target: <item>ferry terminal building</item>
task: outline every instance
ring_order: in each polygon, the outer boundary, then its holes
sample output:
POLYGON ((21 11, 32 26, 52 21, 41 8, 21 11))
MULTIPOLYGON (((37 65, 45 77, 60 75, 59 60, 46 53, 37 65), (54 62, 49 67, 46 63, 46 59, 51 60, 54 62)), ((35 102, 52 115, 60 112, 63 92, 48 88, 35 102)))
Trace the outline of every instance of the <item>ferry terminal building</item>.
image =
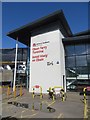
POLYGON ((90 39, 90 30, 85 31, 80 33, 74 34, 71 31, 67 21, 62 10, 60 10, 33 22, 23 26, 15 30, 9 32, 7 35, 8 36, 28 46, 28 56, 27 63, 31 62, 29 67, 28 65, 27 83, 29 88, 29 92, 31 92, 33 86, 38 85, 42 86, 43 90, 43 93, 46 93, 48 88, 51 87, 58 86, 62 86, 65 90, 74 91, 79 91, 86 86, 90 86, 90 39))

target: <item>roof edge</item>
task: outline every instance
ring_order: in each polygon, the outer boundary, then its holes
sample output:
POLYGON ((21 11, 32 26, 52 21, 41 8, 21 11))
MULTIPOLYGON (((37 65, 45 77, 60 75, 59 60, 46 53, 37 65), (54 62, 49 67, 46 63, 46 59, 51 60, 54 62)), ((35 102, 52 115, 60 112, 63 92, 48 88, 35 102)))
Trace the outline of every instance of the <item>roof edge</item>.
POLYGON ((62 9, 61 10, 56 11, 46 16, 40 18, 23 26, 22 26, 16 29, 9 32, 6 35, 15 39, 17 39, 15 38, 17 34, 18 35, 18 33, 20 33, 22 31, 29 28, 30 26, 32 30, 32 27, 35 27, 36 24, 40 24, 40 22, 43 22, 43 25, 45 21, 47 21, 48 18, 50 20, 52 18, 56 17, 56 18, 61 19, 62 23, 63 23, 63 26, 65 28, 65 30, 66 31, 68 36, 72 36, 72 33, 70 28, 66 19, 64 15, 64 14, 62 9), (60 18, 60 16, 62 17, 60 18), (14 35, 15 37, 13 37, 14 35), (63 19, 63 20, 62 20, 63 19))

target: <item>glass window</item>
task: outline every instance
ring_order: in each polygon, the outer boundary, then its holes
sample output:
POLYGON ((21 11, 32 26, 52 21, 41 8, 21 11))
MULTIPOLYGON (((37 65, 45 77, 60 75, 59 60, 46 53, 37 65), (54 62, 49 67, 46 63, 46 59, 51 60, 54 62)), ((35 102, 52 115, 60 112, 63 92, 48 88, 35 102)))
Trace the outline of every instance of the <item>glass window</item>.
POLYGON ((85 79, 78 79, 77 82, 78 87, 77 85, 78 92, 79 91, 83 91, 83 87, 84 88, 89 85, 87 84, 89 83, 87 78, 87 80, 85 79))
POLYGON ((76 66, 87 66, 86 56, 76 56, 76 66))
POLYGON ((75 57, 74 56, 72 57, 66 57, 66 61, 65 64, 66 62, 66 67, 74 67, 75 65, 75 57))
POLYGON ((2 54, 2 61, 14 61, 15 59, 15 55, 13 54, 2 54))
POLYGON ((18 61, 22 60, 22 54, 19 53, 17 57, 17 60, 20 60, 18 61))
POLYGON ((90 55, 87 55, 87 65, 90 66, 90 55))
POLYGON ((77 79, 69 79, 65 80, 68 82, 66 82, 67 86, 67 90, 72 91, 77 91, 77 79))
POLYGON ((77 79, 85 80, 88 79, 88 68, 86 67, 78 67, 77 70, 77 79))
POLYGON ((69 77, 73 77, 73 78, 77 76, 76 73, 76 68, 66 68, 66 76, 69 77))
POLYGON ((87 44, 87 53, 90 54, 90 44, 87 44))
POLYGON ((75 52, 74 45, 67 45, 65 48, 65 52, 66 56, 75 55, 75 52))
POLYGON ((82 45, 78 44, 76 45, 75 46, 75 54, 78 55, 86 54, 87 52, 85 45, 86 44, 80 44, 82 45))
POLYGON ((90 65, 88 68, 89 76, 89 80, 90 78, 90 65))

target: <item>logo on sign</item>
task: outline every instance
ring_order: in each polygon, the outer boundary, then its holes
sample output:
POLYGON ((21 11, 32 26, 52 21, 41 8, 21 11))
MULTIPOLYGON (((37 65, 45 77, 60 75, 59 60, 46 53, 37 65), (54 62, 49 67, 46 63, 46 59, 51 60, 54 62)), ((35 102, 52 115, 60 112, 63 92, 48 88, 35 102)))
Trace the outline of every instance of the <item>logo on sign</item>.
POLYGON ((53 65, 53 61, 51 62, 47 62, 47 66, 53 65))
POLYGON ((33 47, 37 46, 35 45, 37 44, 33 43, 33 47))

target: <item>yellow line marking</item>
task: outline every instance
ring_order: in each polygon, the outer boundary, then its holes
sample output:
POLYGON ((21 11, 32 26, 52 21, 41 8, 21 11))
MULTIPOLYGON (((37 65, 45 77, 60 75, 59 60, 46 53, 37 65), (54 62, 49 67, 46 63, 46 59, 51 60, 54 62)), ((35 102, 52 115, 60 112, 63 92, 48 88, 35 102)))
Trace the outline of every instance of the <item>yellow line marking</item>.
POLYGON ((56 101, 54 101, 49 104, 47 105, 49 106, 53 105, 56 101))
POLYGON ((25 117, 23 118, 27 117, 26 118, 30 116, 32 117, 38 114, 38 112, 31 115, 25 115, 23 116, 22 114, 26 111, 28 111, 26 110, 28 109, 24 110, 21 112, 21 118, 25 117))
POLYGON ((35 110, 32 110, 26 109, 22 111, 21 114, 21 118, 34 115, 35 113, 31 115, 29 115, 23 116, 22 114, 27 111, 29 110, 30 111, 35 112, 35 110))
POLYGON ((41 103, 45 103, 49 106, 50 106, 56 102, 57 101, 50 102, 50 103, 46 100, 41 102, 41 103))
POLYGON ((63 113, 60 113, 58 117, 56 118, 63 118, 63 113))
POLYGON ((16 117, 17 115, 21 116, 19 115, 22 114, 23 111, 23 113, 27 110, 24 108, 22 108, 26 110, 20 111, 20 113, 15 113, 12 117, 16 117))
POLYGON ((22 114, 23 113, 27 110, 23 110, 21 113, 21 119, 23 117, 22 114))
POLYGON ((25 118, 30 117, 32 117, 38 114, 39 112, 36 113, 31 115, 22 116, 25 118))

